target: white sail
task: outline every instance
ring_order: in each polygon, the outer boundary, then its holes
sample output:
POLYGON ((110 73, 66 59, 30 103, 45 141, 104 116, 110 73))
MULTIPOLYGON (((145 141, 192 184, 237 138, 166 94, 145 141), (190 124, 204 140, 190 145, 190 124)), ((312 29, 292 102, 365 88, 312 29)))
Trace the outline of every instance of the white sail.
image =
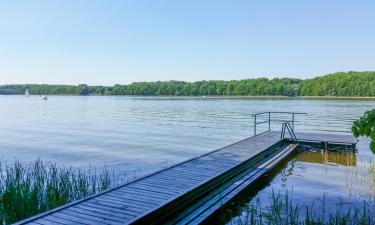
POLYGON ((25 91, 25 96, 28 97, 29 97, 29 90, 27 88, 25 91))

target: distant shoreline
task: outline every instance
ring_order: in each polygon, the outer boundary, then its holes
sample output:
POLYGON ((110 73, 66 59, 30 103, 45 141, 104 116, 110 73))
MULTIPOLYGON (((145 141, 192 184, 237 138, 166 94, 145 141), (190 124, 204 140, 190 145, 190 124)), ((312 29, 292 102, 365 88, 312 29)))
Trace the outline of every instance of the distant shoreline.
MULTIPOLYGON (((375 96, 220 96, 216 95, 206 96, 179 96, 159 95, 161 96, 153 95, 97 95, 63 95, 59 94, 57 95, 47 95, 50 96, 61 96, 84 97, 133 97, 137 98, 141 97, 146 98, 183 98, 206 99, 280 99, 291 100, 295 99, 300 100, 323 100, 321 99, 330 100, 375 100, 375 96)), ((1 96, 24 96, 20 94, 8 95, 0 95, 1 96)), ((38 96, 40 95, 29 95, 32 97, 38 96)))
POLYGON ((24 84, 8 85, 0 85, 0 94, 23 94, 27 93, 37 95, 89 95, 152 96, 207 96, 218 97, 227 96, 231 98, 289 98, 286 96, 297 96, 304 99, 318 98, 319 99, 327 99, 331 98, 338 99, 344 98, 351 99, 372 99, 375 94, 375 71, 355 72, 351 71, 346 73, 342 72, 327 75, 310 79, 282 78, 258 78, 226 81, 222 80, 198 81, 191 82, 181 81, 164 81, 136 82, 129 84, 118 84, 111 86, 92 86, 84 84, 74 85, 24 84))

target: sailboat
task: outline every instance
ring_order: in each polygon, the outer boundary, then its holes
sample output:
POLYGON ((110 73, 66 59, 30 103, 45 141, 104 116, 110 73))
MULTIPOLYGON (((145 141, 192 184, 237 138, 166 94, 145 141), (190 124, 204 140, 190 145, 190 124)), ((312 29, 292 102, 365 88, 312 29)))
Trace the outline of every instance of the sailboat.
POLYGON ((46 100, 44 101, 48 100, 48 97, 46 95, 42 95, 40 98, 42 100, 46 100))
MULTIPOLYGON (((40 99, 46 101, 48 100, 48 98, 46 94, 44 94, 40 96, 40 99)), ((42 90, 45 90, 42 92, 47 93, 48 92, 46 88, 48 87, 44 84, 43 83, 42 90)))
POLYGON ((27 88, 25 91, 25 97, 29 97, 30 96, 29 91, 27 88))

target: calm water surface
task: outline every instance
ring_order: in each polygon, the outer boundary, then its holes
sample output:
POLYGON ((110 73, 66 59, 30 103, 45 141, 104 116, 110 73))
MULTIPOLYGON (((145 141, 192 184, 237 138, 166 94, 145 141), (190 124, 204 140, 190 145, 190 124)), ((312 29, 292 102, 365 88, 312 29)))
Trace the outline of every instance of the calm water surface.
MULTIPOLYGON (((85 168, 89 166, 103 166, 116 167, 117 171, 142 174, 171 165, 253 135, 251 114, 263 111, 283 111, 308 112, 307 116, 297 117, 296 130, 315 132, 335 132, 342 133, 349 132, 352 122, 366 111, 375 108, 375 101, 355 100, 242 99, 141 97, 91 97, 50 96, 49 101, 42 101, 36 96, 27 97, 21 96, 0 96, 0 149, 3 161, 10 162, 15 159, 27 162, 40 158, 47 161, 51 161, 62 165, 85 168)), ((369 198, 369 186, 360 182, 368 173, 368 165, 372 155, 368 148, 368 139, 361 139, 358 154, 347 156, 307 152, 294 155, 274 170, 258 190, 252 189, 248 195, 249 200, 256 195, 266 202, 272 190, 291 190, 298 199, 312 200, 324 193, 347 202, 359 198, 369 198)), ((241 213, 241 208, 235 207, 234 221, 241 213)), ((277 123, 272 129, 278 130, 282 127, 277 123)))

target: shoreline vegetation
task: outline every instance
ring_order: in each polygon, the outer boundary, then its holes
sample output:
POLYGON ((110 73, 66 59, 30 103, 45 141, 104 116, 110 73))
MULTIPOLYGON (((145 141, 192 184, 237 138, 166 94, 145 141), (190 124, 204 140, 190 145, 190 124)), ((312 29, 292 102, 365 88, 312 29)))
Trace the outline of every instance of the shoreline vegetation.
POLYGON ((105 168, 99 170, 93 169, 83 170, 70 167, 59 167, 55 164, 51 163, 45 163, 40 160, 33 161, 35 162, 23 164, 19 161, 6 165, 4 161, 0 162, 0 224, 10 224, 33 216, 66 204, 92 195, 123 183, 124 181, 116 177, 105 168))
MULTIPOLYGON (((375 223, 375 212, 373 206, 375 202, 369 201, 361 201, 361 205, 353 205, 343 202, 338 199, 338 203, 334 204, 328 204, 325 199, 326 196, 322 196, 312 203, 303 205, 295 203, 293 200, 293 192, 291 191, 280 192, 276 193, 273 191, 270 197, 270 204, 263 204, 260 199, 256 198, 247 206, 239 216, 238 213, 236 219, 230 222, 231 225, 261 225, 265 224, 272 225, 341 225, 367 225, 375 223)), ((230 211, 222 213, 222 220, 225 221, 225 217, 232 218, 236 214, 230 211)))
MULTIPOLYGON (((154 96, 134 95, 87 95, 86 97, 118 97, 141 98, 154 98, 177 99, 234 99, 232 100, 241 99, 263 99, 267 100, 267 99, 290 100, 375 100, 375 96, 266 96, 268 95, 262 96, 163 96, 154 96)), ((51 94, 49 96, 70 96, 74 97, 74 96, 78 97, 82 95, 51 94)), ((24 95, 18 94, 12 94, 19 97, 24 95)), ((41 96, 39 95, 29 95, 32 96, 41 96)), ((4 95, 0 94, 0 96, 8 96, 4 95)))
POLYGON ((375 72, 367 71, 369 72, 340 72, 305 80, 293 78, 276 78, 272 79, 264 78, 225 81, 219 80, 189 82, 177 81, 137 82, 125 85, 117 84, 113 86, 89 86, 85 84, 73 85, 24 84, 4 85, 0 85, 0 95, 23 95, 27 89, 31 95, 68 95, 119 96, 184 96, 188 97, 192 96, 223 97, 252 97, 275 98, 285 98, 289 97, 300 98, 362 98, 372 99, 375 98, 375 72))

